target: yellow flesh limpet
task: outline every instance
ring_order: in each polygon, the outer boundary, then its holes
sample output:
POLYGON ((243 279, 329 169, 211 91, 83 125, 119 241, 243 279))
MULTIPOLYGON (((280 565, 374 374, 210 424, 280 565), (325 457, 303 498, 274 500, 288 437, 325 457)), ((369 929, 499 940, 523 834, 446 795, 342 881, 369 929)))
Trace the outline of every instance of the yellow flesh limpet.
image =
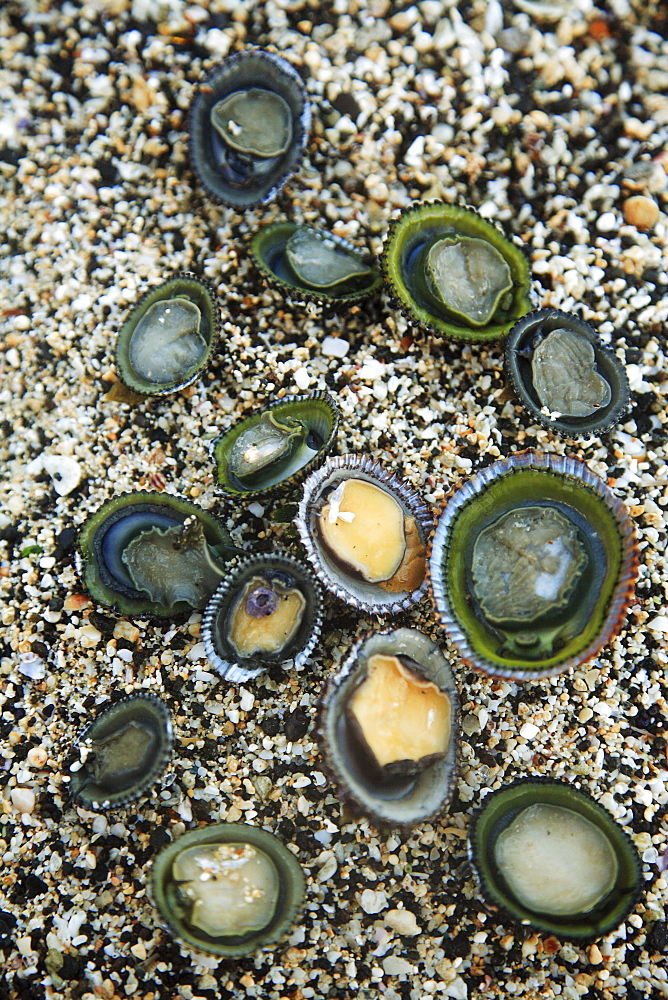
POLYGON ((372 584, 390 580, 403 562, 406 547, 403 510, 394 497, 386 491, 361 479, 350 478, 343 481, 331 495, 319 516, 319 529, 324 544, 331 554, 372 584))
POLYGON ((229 634, 229 640, 239 656, 246 657, 259 653, 276 653, 285 648, 297 632, 301 623, 306 603, 304 596, 298 589, 285 589, 275 581, 270 584, 261 577, 253 577, 246 585, 232 613, 229 634), (249 614, 246 609, 247 599, 260 588, 273 592, 277 599, 275 610, 260 616, 249 614))

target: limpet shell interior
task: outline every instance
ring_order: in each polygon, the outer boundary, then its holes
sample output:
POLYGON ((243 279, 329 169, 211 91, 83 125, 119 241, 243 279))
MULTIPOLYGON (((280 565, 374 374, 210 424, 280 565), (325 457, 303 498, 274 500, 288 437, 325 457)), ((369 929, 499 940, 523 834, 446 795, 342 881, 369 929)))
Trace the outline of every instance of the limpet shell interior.
POLYGON ((222 823, 204 826, 183 835, 162 850, 154 860, 151 881, 153 900, 167 928, 173 935, 192 947, 211 954, 226 957, 239 957, 275 943, 285 935, 295 920, 303 903, 305 892, 305 878, 302 868, 292 853, 272 834, 261 829, 243 824, 222 823), (180 857, 194 848, 201 848, 206 857, 225 845, 247 845, 256 851, 274 867, 278 883, 275 909, 268 923, 258 929, 247 929, 239 933, 212 934, 192 922, 192 902, 187 893, 188 887, 174 878, 174 866, 180 857))
POLYGON ((458 487, 448 499, 435 530, 429 562, 430 586, 439 619, 463 660, 488 675, 523 680, 552 676, 591 658, 607 645, 620 629, 633 592, 638 569, 638 554, 635 529, 623 504, 583 462, 577 459, 527 451, 494 463, 458 487), (503 610, 503 602, 493 591, 503 578, 506 586, 535 589, 537 604, 526 603, 521 618, 503 610), (563 585, 568 562, 566 528, 571 532, 574 546, 583 550, 583 563, 573 569, 573 581, 557 594, 555 584, 563 585), (504 549, 488 557, 483 583, 475 583, 476 544, 488 543, 504 549), (546 532, 538 517, 537 537, 508 517, 533 518, 546 511, 554 520, 546 532), (483 584, 491 589, 486 612, 479 598, 483 584), (534 536, 539 538, 543 554, 532 550, 534 536), (502 532, 510 532, 511 540, 507 547, 502 532))
POLYGON ((532 418, 555 432, 573 437, 604 432, 619 422, 628 406, 630 395, 629 385, 624 366, 612 351, 603 345, 592 327, 575 315, 548 308, 531 312, 514 326, 505 342, 504 367, 507 377, 522 403, 532 418), (534 358, 549 336, 565 329, 574 339, 573 344, 556 345, 550 352, 551 357, 545 371, 546 385, 554 385, 553 394, 557 399, 561 384, 566 384, 571 395, 576 399, 587 389, 592 400, 596 398, 596 380, 602 386, 600 393, 601 405, 591 406, 592 412, 583 416, 560 413, 557 406, 552 416, 547 412, 535 383, 534 358))
MULTIPOLYGON (((503 786, 486 797, 475 814, 471 825, 469 851, 472 864, 477 872, 482 893, 491 904, 500 907, 514 920, 562 938, 582 941, 600 937, 609 933, 624 920, 633 907, 639 893, 640 869, 638 855, 625 830, 616 823, 610 814, 588 795, 565 782, 547 778, 528 778, 503 786), (539 804, 571 811, 588 822, 608 844, 613 861, 611 889, 594 907, 583 913, 557 915, 531 908, 519 900, 497 866, 495 848, 499 838, 524 811, 539 804)), ((549 872, 544 872, 548 887, 550 882, 549 872)))
POLYGON ((426 546, 433 524, 433 514, 415 489, 403 481, 398 474, 388 471, 367 455, 350 454, 331 458, 311 475, 304 485, 304 491, 295 522, 308 558, 323 586, 349 605, 372 612, 392 614, 411 607, 423 597, 426 591, 426 579, 412 591, 387 592, 379 583, 373 583, 350 571, 334 560, 320 538, 317 524, 320 513, 339 484, 349 479, 358 479, 380 488, 394 498, 406 517, 413 519, 421 541, 426 546))

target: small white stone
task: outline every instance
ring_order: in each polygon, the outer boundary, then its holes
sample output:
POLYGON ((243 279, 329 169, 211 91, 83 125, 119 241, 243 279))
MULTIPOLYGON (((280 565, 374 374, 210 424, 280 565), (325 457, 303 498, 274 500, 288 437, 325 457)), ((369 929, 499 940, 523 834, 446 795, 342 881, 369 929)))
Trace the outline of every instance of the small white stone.
POLYGON ((539 727, 532 723, 526 722, 520 731, 520 735, 524 738, 528 740, 533 740, 538 734, 540 730, 539 727))
POLYGON ((255 699, 253 694, 245 688, 240 688, 240 707, 242 711, 246 712, 250 711, 253 707, 255 699))
POLYGON ((331 852, 325 859, 317 873, 317 881, 320 883, 327 881, 334 875, 338 867, 337 857, 331 852))
POLYGON ((385 907, 387 903, 387 898, 384 892, 366 889, 361 893, 360 903, 363 910, 368 914, 375 914, 381 912, 385 907))
POLYGON ((414 936, 420 933, 420 927, 412 911, 403 909, 394 909, 387 912, 385 916, 386 923, 394 930, 398 933, 405 936, 414 936))
POLYGON ((385 973, 390 976, 406 976, 411 974, 415 971, 413 966, 407 960, 391 955, 383 959, 382 965, 385 973))
POLYGON ((668 633, 668 616, 663 615, 659 615, 649 622, 647 626, 650 630, 662 633, 668 633))
POLYGON ((350 343, 342 338, 328 336, 322 341, 321 348, 322 354, 327 357, 343 358, 347 355, 350 349, 350 343))
POLYGON ((41 747, 34 747, 27 753, 27 762, 31 767, 42 768, 46 763, 48 755, 46 751, 41 747))
POLYGON ((259 502, 254 502, 249 505, 248 509, 250 513, 259 518, 263 516, 265 508, 259 502))
POLYGON ((614 213, 612 212, 605 212, 599 216, 596 222, 596 226, 599 232, 606 233, 611 232, 618 228, 619 228, 619 223, 614 213))
POLYGON ((35 793, 32 789, 19 787, 11 790, 10 796, 13 805, 18 812, 24 814, 29 814, 33 812, 36 801, 35 793))
POLYGON ((303 391, 309 388, 311 379, 306 369, 302 367, 296 370, 294 374, 294 381, 298 388, 303 391))
POLYGON ((68 496, 79 484, 82 477, 82 471, 78 462, 70 456, 56 455, 43 455, 42 460, 42 467, 52 478, 55 492, 60 496, 68 496))

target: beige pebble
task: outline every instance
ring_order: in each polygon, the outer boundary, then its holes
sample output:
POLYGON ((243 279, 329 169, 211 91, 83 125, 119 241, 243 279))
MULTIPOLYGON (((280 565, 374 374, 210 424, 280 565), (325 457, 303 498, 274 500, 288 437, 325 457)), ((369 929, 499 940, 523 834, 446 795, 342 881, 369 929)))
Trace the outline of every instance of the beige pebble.
POLYGON ((133 624, 127 621, 119 620, 115 625, 113 634, 114 638, 118 639, 122 638, 133 643, 136 642, 140 635, 139 629, 133 624))
POLYGON ((42 768, 46 763, 48 756, 47 751, 40 747, 34 747, 27 753, 27 761, 30 766, 38 768, 42 768))
POLYGON ((389 926, 398 933, 405 936, 414 936, 420 933, 420 927, 412 911, 403 909, 394 909, 387 912, 384 919, 389 926))
POLYGON ((143 961, 147 958, 147 952, 144 944, 142 941, 138 941, 130 947, 130 951, 138 960, 143 961))
POLYGON ((598 965, 602 963, 603 957, 601 952, 599 948, 595 943, 589 949, 588 955, 590 963, 593 965, 598 965))
POLYGON ((624 203, 623 210, 625 221, 629 224, 634 226, 638 229, 645 230, 652 229, 656 223, 659 217, 659 207, 653 199, 640 195, 629 197, 624 203))
POLYGON ((33 812, 35 806, 36 798, 34 791, 29 788, 18 787, 11 790, 10 796, 13 805, 18 812, 29 814, 33 812))

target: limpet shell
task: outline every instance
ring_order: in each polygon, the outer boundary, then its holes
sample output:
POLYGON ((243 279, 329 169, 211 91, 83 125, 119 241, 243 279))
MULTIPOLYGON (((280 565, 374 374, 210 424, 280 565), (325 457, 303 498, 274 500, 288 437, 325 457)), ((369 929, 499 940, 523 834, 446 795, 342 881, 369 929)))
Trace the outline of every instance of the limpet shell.
POLYGON ((623 504, 580 459, 525 451, 494 463, 464 482, 450 494, 436 526, 429 559, 430 587, 439 620, 463 660, 488 675, 522 680, 549 677, 587 661, 608 645, 620 629, 631 600, 638 571, 638 552, 635 529, 623 504))
MULTIPOLYGON (((170 933, 191 947, 215 955, 226 957, 239 957, 276 943, 289 931, 303 905, 306 882, 302 868, 292 853, 271 833, 249 825, 220 823, 207 825, 184 834, 162 850, 154 860, 151 881, 153 901, 170 933), (209 897, 215 914, 217 908, 223 915, 230 908, 229 895, 235 884, 243 884, 244 868, 234 867, 240 878, 230 886, 227 882, 225 871, 230 860, 229 855, 239 848, 249 848, 273 871, 276 882, 269 906, 274 911, 263 926, 253 928, 245 927, 240 933, 233 933, 228 925, 223 933, 214 935, 194 921, 194 911, 198 898, 209 897), (213 865, 215 878, 203 879, 201 887, 195 873, 187 880, 177 880, 174 873, 184 855, 196 849, 202 850, 202 860, 197 868, 204 876, 207 865, 213 865), (209 896, 209 889, 214 889, 213 897, 209 896), (222 892, 222 899, 216 891, 217 887, 222 892)), ((251 890, 250 897, 258 893, 251 890)), ((239 905, 245 909, 243 899, 239 905)))
POLYGON ((526 778, 501 787, 487 796, 474 814, 470 830, 469 850, 471 862, 478 875, 481 892, 489 904, 501 908, 512 920, 564 939, 586 941, 608 934, 623 921, 634 907, 640 888, 640 866, 637 853, 626 831, 614 821, 611 815, 587 794, 566 782, 548 778, 526 778), (584 897, 588 878, 599 880, 599 891, 592 883, 590 903, 582 912, 568 912, 568 907, 547 900, 559 900, 568 878, 574 881, 573 891, 584 897), (500 854, 501 838, 510 834, 518 839, 511 857, 507 846, 500 854), (547 822, 551 842, 542 847, 540 838, 547 822), (519 877, 529 880, 530 894, 517 888, 519 877), (543 910, 530 904, 535 895, 543 895, 543 910), (520 823, 530 824, 528 835, 514 831, 520 823), (534 869, 521 870, 524 859, 535 862, 534 869), (519 871, 503 874, 503 867, 512 863, 519 871), (569 859, 562 872, 563 861, 555 841, 569 859), (544 811, 540 816, 535 813, 537 807, 544 811))

